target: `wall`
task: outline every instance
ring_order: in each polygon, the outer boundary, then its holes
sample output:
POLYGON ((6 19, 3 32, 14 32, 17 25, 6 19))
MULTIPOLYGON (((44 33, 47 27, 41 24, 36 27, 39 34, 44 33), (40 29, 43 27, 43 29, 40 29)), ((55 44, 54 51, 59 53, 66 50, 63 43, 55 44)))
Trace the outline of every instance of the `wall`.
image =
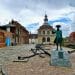
POLYGON ((40 44, 44 43, 42 44, 54 44, 55 35, 54 33, 53 35, 51 30, 44 30, 46 29, 42 30, 44 29, 40 30, 40 34, 38 31, 38 43, 40 44), (42 42, 42 38, 45 37, 46 38, 46 42, 42 42), (47 37, 51 38, 50 39, 50 42, 47 42, 47 37), (43 34, 43 31, 45 31, 45 34, 43 34), (49 31, 49 34, 46 32, 49 31))

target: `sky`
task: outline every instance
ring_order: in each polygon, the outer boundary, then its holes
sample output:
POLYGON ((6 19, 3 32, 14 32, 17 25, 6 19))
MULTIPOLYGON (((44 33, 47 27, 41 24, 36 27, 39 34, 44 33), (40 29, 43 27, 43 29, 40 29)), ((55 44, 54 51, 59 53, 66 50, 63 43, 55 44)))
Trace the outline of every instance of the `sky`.
POLYGON ((37 33, 37 29, 43 24, 44 15, 47 14, 48 16, 49 24, 55 28, 56 25, 59 24, 61 25, 61 29, 63 32, 63 36, 69 36, 70 33, 74 31, 75 31, 75 0, 0 0, 0 25, 4 25, 9 23, 9 21, 11 21, 13 19, 17 21, 23 25, 24 26, 25 26, 28 31, 32 33, 37 33))

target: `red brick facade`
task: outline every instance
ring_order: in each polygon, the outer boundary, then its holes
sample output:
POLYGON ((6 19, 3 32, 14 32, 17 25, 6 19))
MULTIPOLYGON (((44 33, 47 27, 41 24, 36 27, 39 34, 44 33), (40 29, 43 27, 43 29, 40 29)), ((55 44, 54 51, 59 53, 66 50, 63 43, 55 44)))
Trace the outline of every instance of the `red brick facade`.
POLYGON ((11 24, 14 26, 10 28, 10 32, 14 33, 13 34, 14 41, 18 44, 28 44, 29 42, 29 33, 26 29, 26 28, 21 25, 21 24, 16 21, 13 21, 13 20, 8 24, 12 25, 11 24))
POLYGON ((11 32, 7 32, 3 30, 0 29, 0 48, 6 46, 5 44, 5 40, 8 35, 11 39, 12 36, 12 33, 11 32))
POLYGON ((1 29, 7 31, 7 32, 11 32, 12 33, 11 42, 12 46, 14 44, 28 44, 29 42, 29 33, 26 29, 26 28, 21 25, 21 24, 16 21, 12 20, 13 21, 9 22, 9 24, 2 26, 0 26, 1 29))
POLYGON ((75 32, 72 32, 69 37, 70 43, 75 43, 75 32))

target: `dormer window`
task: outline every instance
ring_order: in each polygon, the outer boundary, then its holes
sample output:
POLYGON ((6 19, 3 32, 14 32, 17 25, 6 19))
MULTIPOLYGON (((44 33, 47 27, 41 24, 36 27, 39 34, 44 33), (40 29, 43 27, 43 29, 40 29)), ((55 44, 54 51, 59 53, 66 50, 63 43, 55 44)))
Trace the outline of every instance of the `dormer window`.
POLYGON ((42 39, 42 42, 46 42, 46 38, 44 36, 42 39))

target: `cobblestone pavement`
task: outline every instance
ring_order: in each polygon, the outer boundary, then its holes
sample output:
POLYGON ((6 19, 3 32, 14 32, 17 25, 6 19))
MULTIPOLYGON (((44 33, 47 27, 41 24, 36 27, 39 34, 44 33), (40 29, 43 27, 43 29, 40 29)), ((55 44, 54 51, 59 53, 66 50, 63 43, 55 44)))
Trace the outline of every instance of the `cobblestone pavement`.
MULTIPOLYGON (((8 75, 75 75, 75 53, 71 54, 70 57, 71 55, 71 59, 72 67, 70 68, 64 67, 60 67, 50 66, 49 62, 50 64, 50 57, 46 55, 45 56, 44 54, 45 58, 40 58, 42 57, 37 56, 30 58, 28 62, 11 62, 18 59, 16 58, 19 56, 27 56, 31 54, 32 54, 30 50, 30 49, 35 47, 35 45, 19 45, 21 46, 17 46, 2 48, 0 50, 0 65, 4 66, 4 68, 8 75)), ((55 46, 51 46, 51 49, 55 48, 55 46)), ((72 49, 66 48, 63 49, 70 50, 72 49)), ((50 53, 50 50, 49 51, 50 53)))

